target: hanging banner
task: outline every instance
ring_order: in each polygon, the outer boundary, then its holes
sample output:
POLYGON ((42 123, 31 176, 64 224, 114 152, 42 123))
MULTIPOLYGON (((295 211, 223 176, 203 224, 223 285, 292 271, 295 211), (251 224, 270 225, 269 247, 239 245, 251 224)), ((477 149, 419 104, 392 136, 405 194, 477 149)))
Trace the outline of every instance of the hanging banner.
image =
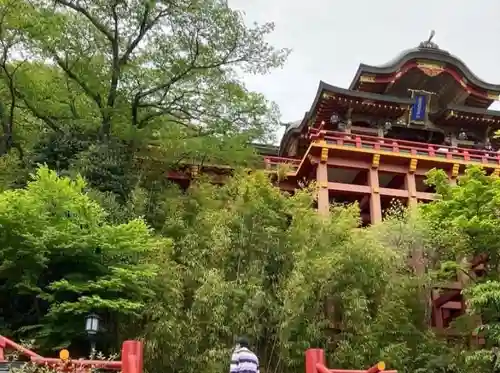
POLYGON ((427 106, 428 96, 423 94, 414 94, 415 102, 412 106, 411 113, 411 122, 426 122, 427 106))

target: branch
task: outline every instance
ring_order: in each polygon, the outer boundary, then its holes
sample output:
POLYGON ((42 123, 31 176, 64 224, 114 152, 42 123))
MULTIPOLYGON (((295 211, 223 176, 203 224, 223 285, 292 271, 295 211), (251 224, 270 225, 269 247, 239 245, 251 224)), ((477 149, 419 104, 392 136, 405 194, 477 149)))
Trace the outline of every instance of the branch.
POLYGON ((155 111, 145 116, 139 121, 137 121, 137 109, 135 112, 135 120, 134 124, 139 128, 144 128, 147 123, 151 120, 157 117, 164 115, 170 114, 173 106, 185 97, 185 91, 178 96, 173 99, 166 107, 161 107, 161 103, 157 104, 137 104, 136 108, 150 108, 155 109, 155 111))
POLYGON ((151 11, 151 7, 150 3, 146 3, 140 24, 139 28, 139 32, 136 38, 129 42, 128 46, 124 53, 120 59, 120 65, 125 65, 128 61, 129 57, 148 31, 152 28, 156 21, 153 21, 147 24, 147 20, 151 11))
POLYGON ((147 96, 155 93, 163 89, 168 89, 174 84, 180 80, 184 77, 195 68, 196 62, 198 58, 199 54, 198 30, 196 30, 194 37, 194 50, 193 55, 190 62, 188 66, 184 71, 177 75, 171 78, 168 82, 149 89, 137 95, 139 100, 147 96))
POLYGON ((22 99, 27 109, 29 109, 32 114, 37 118, 43 121, 50 128, 54 131, 57 132, 62 132, 61 130, 54 120, 47 116, 41 113, 27 100, 25 96, 18 91, 16 91, 17 96, 22 99))
POLYGON ((95 27, 107 37, 109 41, 113 42, 114 40, 112 33, 97 19, 90 14, 87 9, 83 7, 66 0, 55 0, 56 3, 62 5, 66 6, 72 9, 86 17, 95 27))
POLYGON ((119 3, 119 0, 115 0, 111 9, 114 27, 112 40, 110 39, 111 43, 112 55, 111 78, 109 90, 106 102, 106 110, 102 112, 101 134, 105 136, 109 135, 111 127, 111 113, 110 109, 114 108, 114 106, 116 99, 121 67, 120 68, 119 49, 119 18, 117 12, 117 7, 119 3))
POLYGON ((93 93, 91 89, 77 76, 57 54, 54 50, 49 51, 52 53, 54 58, 57 63, 66 74, 81 87, 86 94, 95 101, 98 107, 102 109, 102 101, 101 96, 97 93, 93 93))
MULTIPOLYGON (((68 79, 66 79, 66 86, 68 93, 68 95, 70 99, 68 103, 67 104, 69 105, 71 112, 73 115, 73 119, 80 119, 80 116, 76 107, 75 102, 75 98, 73 94, 73 92, 70 86, 70 80, 68 79)), ((67 102, 62 102, 62 101, 60 102, 65 103, 67 102)))
POLYGON ((112 67, 110 87, 108 94, 107 101, 107 108, 111 108, 114 107, 120 73, 119 45, 119 18, 116 9, 120 1, 116 0, 115 1, 112 7, 112 15, 114 27, 113 34, 113 40, 111 41, 112 53, 112 67))
POLYGON ((221 60, 210 64, 198 65, 196 63, 200 54, 198 35, 199 30, 196 30, 193 38, 194 48, 189 64, 184 71, 173 77, 167 82, 151 88, 143 92, 140 93, 135 97, 139 100, 147 96, 155 93, 163 89, 169 90, 171 86, 179 81, 191 72, 195 71, 219 68, 225 65, 233 64, 244 61, 245 57, 233 59, 230 58, 234 51, 237 49, 238 45, 236 41, 231 48, 221 60))

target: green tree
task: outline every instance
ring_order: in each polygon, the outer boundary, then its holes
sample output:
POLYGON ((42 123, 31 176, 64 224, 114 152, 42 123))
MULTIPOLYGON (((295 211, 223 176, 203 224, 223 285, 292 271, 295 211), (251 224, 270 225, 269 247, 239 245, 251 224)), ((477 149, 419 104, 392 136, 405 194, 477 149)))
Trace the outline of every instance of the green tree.
MULTIPOLYGON (((39 106, 44 87, 39 87, 31 102, 41 118, 50 128, 54 122, 76 121, 94 126, 105 139, 113 134, 130 138, 162 138, 162 131, 180 136, 179 147, 185 140, 203 138, 214 141, 221 136, 228 138, 244 136, 247 141, 268 138, 278 121, 276 107, 265 100, 262 95, 249 92, 237 78, 239 72, 264 73, 283 64, 289 51, 275 49, 264 40, 273 27, 271 23, 249 28, 244 24, 241 14, 230 9, 225 1, 218 0, 180 1, 169 2, 156 0, 104 1, 45 0, 23 1, 1 0, 9 11, 4 28, 20 35, 19 47, 30 55, 30 63, 52 61, 52 75, 58 76, 55 92, 66 91, 67 95, 53 98, 52 105, 39 106)), ((15 85, 13 97, 28 97, 27 87, 15 85)))
POLYGON ((107 330, 105 334, 110 339, 99 347, 117 346, 120 339, 135 334, 130 324, 140 321, 146 303, 154 297, 154 291, 149 285, 156 275, 156 266, 148 264, 145 259, 151 251, 168 252, 170 245, 168 240, 153 237, 145 222, 139 218, 117 226, 107 222, 105 211, 85 194, 85 182, 80 177, 74 180, 58 177, 56 173, 41 167, 25 189, 11 190, 0 193, 0 307, 9 329, 1 332, 18 337, 35 337, 40 346, 46 349, 71 346, 78 349, 84 341, 83 318, 88 312, 97 312, 102 316, 107 330))
MULTIPOLYGON (((115 198, 122 203, 138 185, 158 178, 159 169, 180 167, 184 164, 237 166, 258 161, 249 143, 272 139, 279 117, 277 108, 260 94, 248 91, 239 79, 241 72, 263 74, 284 64, 288 51, 276 49, 267 43, 266 38, 273 28, 272 23, 248 27, 244 24, 241 13, 231 10, 223 0, 169 1, 152 0, 112 1, 38 0, 34 1, 0 0, 1 25, 0 40, 3 50, 0 67, 0 115, 3 133, 0 154, 5 154, 12 148, 16 148, 29 171, 43 163, 60 172, 80 173, 97 190, 116 194, 115 198)), ((22 172, 13 173, 1 170, 0 178, 11 181, 12 186, 23 185, 22 172)))
POLYGON ((500 274, 498 269, 500 262, 500 217, 498 213, 500 206, 500 179, 494 175, 487 175, 485 171, 478 167, 470 167, 458 180, 457 185, 451 185, 446 174, 440 170, 435 170, 430 173, 428 183, 435 185, 440 199, 422 208, 429 227, 434 231, 433 237, 437 248, 442 248, 436 253, 442 271, 455 274, 457 270, 468 274, 469 268, 455 261, 463 257, 470 261, 479 256, 486 256, 488 260, 485 274, 480 277, 471 277, 467 287, 463 292, 468 306, 468 314, 462 318, 460 326, 465 328, 465 332, 470 333, 477 328, 478 315, 482 320, 483 325, 478 330, 486 337, 487 349, 466 356, 470 367, 475 366, 474 371, 489 372, 500 367, 498 362, 496 368, 492 367, 500 341, 500 274))

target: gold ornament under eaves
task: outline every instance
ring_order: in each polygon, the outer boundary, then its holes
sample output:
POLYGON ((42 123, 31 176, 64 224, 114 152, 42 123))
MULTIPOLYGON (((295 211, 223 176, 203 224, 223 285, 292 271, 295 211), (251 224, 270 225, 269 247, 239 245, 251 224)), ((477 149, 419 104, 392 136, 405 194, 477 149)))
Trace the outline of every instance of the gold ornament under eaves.
POLYGON ((500 96, 498 92, 490 91, 487 92, 487 97, 492 100, 498 100, 496 101, 500 100, 500 96))
POLYGON ((420 61, 421 62, 417 62, 417 67, 428 76, 433 77, 434 77, 440 74, 444 71, 444 66, 436 63, 420 61))
POLYGON ((362 75, 360 78, 360 82, 363 83, 375 83, 376 81, 376 80, 375 76, 369 75, 362 75))

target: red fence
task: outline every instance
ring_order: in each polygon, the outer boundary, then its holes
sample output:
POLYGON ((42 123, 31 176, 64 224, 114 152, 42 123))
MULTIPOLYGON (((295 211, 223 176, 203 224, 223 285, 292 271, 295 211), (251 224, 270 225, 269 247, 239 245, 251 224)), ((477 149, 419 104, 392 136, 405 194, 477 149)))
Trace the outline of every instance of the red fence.
MULTIPOLYGON (((414 156, 426 156, 446 160, 476 163, 484 165, 500 165, 500 151, 471 149, 424 143, 365 135, 349 134, 343 132, 339 132, 322 130, 320 131, 311 129, 310 134, 311 140, 322 139, 328 144, 355 148, 403 154, 414 156)), ((297 171, 301 163, 301 159, 293 158, 270 156, 265 156, 264 159, 267 170, 277 170, 280 165, 289 165, 292 172, 297 171)))
POLYGON ((311 136, 324 138, 327 144, 340 145, 348 147, 377 150, 382 151, 414 155, 421 155, 459 161, 474 162, 484 164, 500 164, 500 153, 493 150, 489 151, 483 150, 470 149, 423 143, 364 135, 348 134, 342 132, 326 131, 322 131, 311 136))
POLYGON ((305 355, 305 359, 306 373, 378 373, 384 371, 387 373, 398 373, 395 370, 385 371, 385 364, 381 362, 365 370, 356 370, 334 369, 330 369, 326 367, 324 351, 321 349, 308 349, 305 355))
POLYGON ((300 165, 301 161, 300 159, 283 157, 269 156, 265 156, 264 159, 266 169, 271 170, 275 170, 281 165, 288 165, 290 168, 292 172, 298 171, 297 170, 300 165))
POLYGON ((6 362, 5 355, 5 349, 11 349, 17 351, 29 358, 33 362, 40 365, 47 365, 52 366, 58 370, 68 371, 86 369, 95 369, 120 370, 124 373, 143 373, 143 345, 141 341, 130 340, 123 343, 121 353, 121 361, 87 360, 80 359, 72 361, 69 357, 62 359, 42 357, 31 350, 23 347, 9 339, 0 335, 0 362, 6 362))

